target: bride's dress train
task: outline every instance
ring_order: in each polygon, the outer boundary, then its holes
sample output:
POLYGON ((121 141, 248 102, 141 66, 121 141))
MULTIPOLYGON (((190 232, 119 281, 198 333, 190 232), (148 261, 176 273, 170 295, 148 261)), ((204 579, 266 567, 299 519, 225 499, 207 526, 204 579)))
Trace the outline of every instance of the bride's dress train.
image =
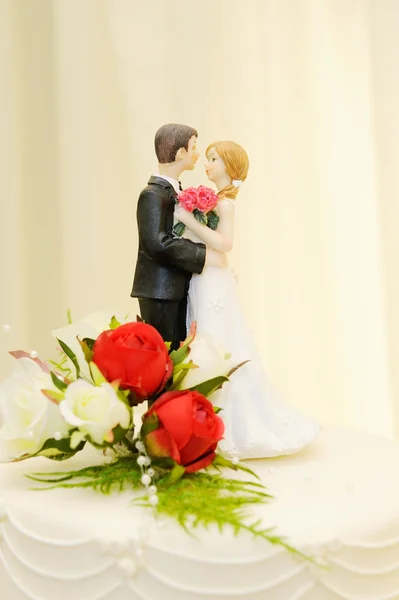
POLYGON ((225 424, 225 438, 220 445, 223 450, 240 458, 257 458, 270 457, 298 452, 315 438, 319 431, 318 425, 294 409, 286 405, 279 399, 264 370, 258 352, 252 339, 239 301, 234 274, 230 268, 222 269, 214 267, 206 267, 201 275, 193 275, 188 294, 187 325, 196 320, 197 333, 210 333, 221 346, 231 355, 235 362, 250 361, 231 375, 231 379, 221 389, 211 396, 212 402, 223 409, 221 415, 225 424))

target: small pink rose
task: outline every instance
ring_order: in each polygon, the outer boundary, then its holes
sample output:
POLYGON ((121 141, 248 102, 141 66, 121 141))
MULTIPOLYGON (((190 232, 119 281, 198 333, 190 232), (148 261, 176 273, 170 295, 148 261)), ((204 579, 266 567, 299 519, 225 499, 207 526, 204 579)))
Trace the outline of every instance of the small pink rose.
POLYGON ((216 207, 218 201, 218 197, 212 189, 205 186, 198 186, 198 193, 197 208, 202 212, 206 213, 212 210, 216 207))
POLYGON ((197 207, 198 197, 198 193, 196 188, 190 187, 180 193, 179 198, 178 196, 179 203, 185 210, 191 213, 197 207))

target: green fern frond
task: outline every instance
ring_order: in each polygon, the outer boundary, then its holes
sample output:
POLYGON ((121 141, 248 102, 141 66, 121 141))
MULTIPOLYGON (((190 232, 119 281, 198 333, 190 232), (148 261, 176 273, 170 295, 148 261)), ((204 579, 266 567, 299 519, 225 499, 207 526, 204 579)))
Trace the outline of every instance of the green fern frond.
MULTIPOLYGON (((64 471, 51 473, 51 477, 43 473, 37 473, 26 476, 31 480, 42 483, 49 484, 45 489, 52 489, 61 487, 66 488, 90 488, 108 495, 115 490, 120 491, 130 488, 137 489, 140 485, 141 471, 136 462, 130 457, 120 457, 114 461, 106 464, 83 468, 79 470, 66 472, 64 471)), ((33 488, 36 490, 44 488, 33 488)))
POLYGON ((69 368, 68 358, 65 353, 61 350, 57 350, 60 356, 58 362, 54 360, 49 359, 47 362, 48 362, 55 367, 56 371, 57 371, 63 374, 65 378, 70 379, 72 378, 72 371, 70 367, 69 368))
MULTIPOLYGON (((253 520, 251 507, 265 504, 273 498, 259 481, 244 481, 205 471, 192 474, 186 474, 180 479, 171 484, 168 478, 168 471, 157 469, 158 477, 155 482, 157 486, 158 504, 154 508, 150 503, 147 495, 141 495, 133 500, 134 505, 154 509, 160 515, 174 519, 190 536, 195 536, 195 529, 201 527, 207 529, 215 525, 221 532, 229 526, 237 536, 240 532, 247 532, 272 544, 280 547, 312 563, 317 564, 315 560, 303 553, 277 534, 273 528, 265 528, 261 519, 253 520)), ((45 489, 64 488, 89 488, 106 494, 127 489, 135 489, 145 493, 141 480, 142 472, 133 455, 128 457, 118 457, 111 462, 101 465, 86 467, 79 470, 66 472, 38 473, 27 476, 33 481, 47 484, 45 489)))
MULTIPOLYGON (((265 528, 261 520, 251 520, 251 506, 264 504, 273 498, 262 485, 257 482, 229 479, 222 476, 205 473, 186 475, 174 484, 167 487, 162 485, 162 480, 157 483, 159 501, 156 507, 158 514, 175 519, 190 535, 194 535, 194 530, 199 527, 208 528, 215 526, 222 532, 225 527, 231 527, 236 536, 245 530, 256 537, 261 538, 294 554, 314 563, 312 559, 291 545, 283 538, 277 535, 273 528, 265 528)), ((142 506, 151 506, 146 499, 138 499, 135 503, 142 506)))

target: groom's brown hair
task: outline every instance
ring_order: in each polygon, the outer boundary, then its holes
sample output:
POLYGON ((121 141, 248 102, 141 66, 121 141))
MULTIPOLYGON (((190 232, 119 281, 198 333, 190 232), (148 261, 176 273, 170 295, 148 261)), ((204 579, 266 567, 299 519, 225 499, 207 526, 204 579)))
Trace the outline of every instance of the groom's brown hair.
POLYGON ((159 163, 161 164, 174 162, 179 149, 184 148, 187 152, 189 140, 194 136, 198 137, 198 132, 192 127, 180 124, 166 124, 159 128, 155 135, 155 152, 159 163))

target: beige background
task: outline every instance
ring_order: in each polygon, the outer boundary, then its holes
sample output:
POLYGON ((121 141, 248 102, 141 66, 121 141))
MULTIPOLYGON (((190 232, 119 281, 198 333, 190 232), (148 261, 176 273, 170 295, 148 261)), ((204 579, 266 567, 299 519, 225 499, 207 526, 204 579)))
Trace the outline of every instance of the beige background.
MULTIPOLYGON (((244 145, 251 158, 250 174, 239 195, 237 233, 231 263, 239 275, 239 290, 252 329, 271 377, 287 401, 326 423, 341 423, 388 435, 399 434, 399 284, 398 280, 399 162, 399 0, 23 0, 0 0, 0 208, 1 277, 0 322, 12 324, 13 334, 0 333, 2 349, 20 344, 47 354, 52 346, 49 330, 64 323, 68 306, 76 319, 97 308, 136 312, 136 304, 129 297, 137 249, 135 210, 137 196, 155 167, 152 135, 164 122, 179 121, 199 128, 201 150, 216 139, 230 138, 244 145)), ((206 182, 201 162, 194 173, 183 176, 185 186, 206 182)), ((2 375, 8 371, 10 361, 4 357, 0 362, 2 375)))

